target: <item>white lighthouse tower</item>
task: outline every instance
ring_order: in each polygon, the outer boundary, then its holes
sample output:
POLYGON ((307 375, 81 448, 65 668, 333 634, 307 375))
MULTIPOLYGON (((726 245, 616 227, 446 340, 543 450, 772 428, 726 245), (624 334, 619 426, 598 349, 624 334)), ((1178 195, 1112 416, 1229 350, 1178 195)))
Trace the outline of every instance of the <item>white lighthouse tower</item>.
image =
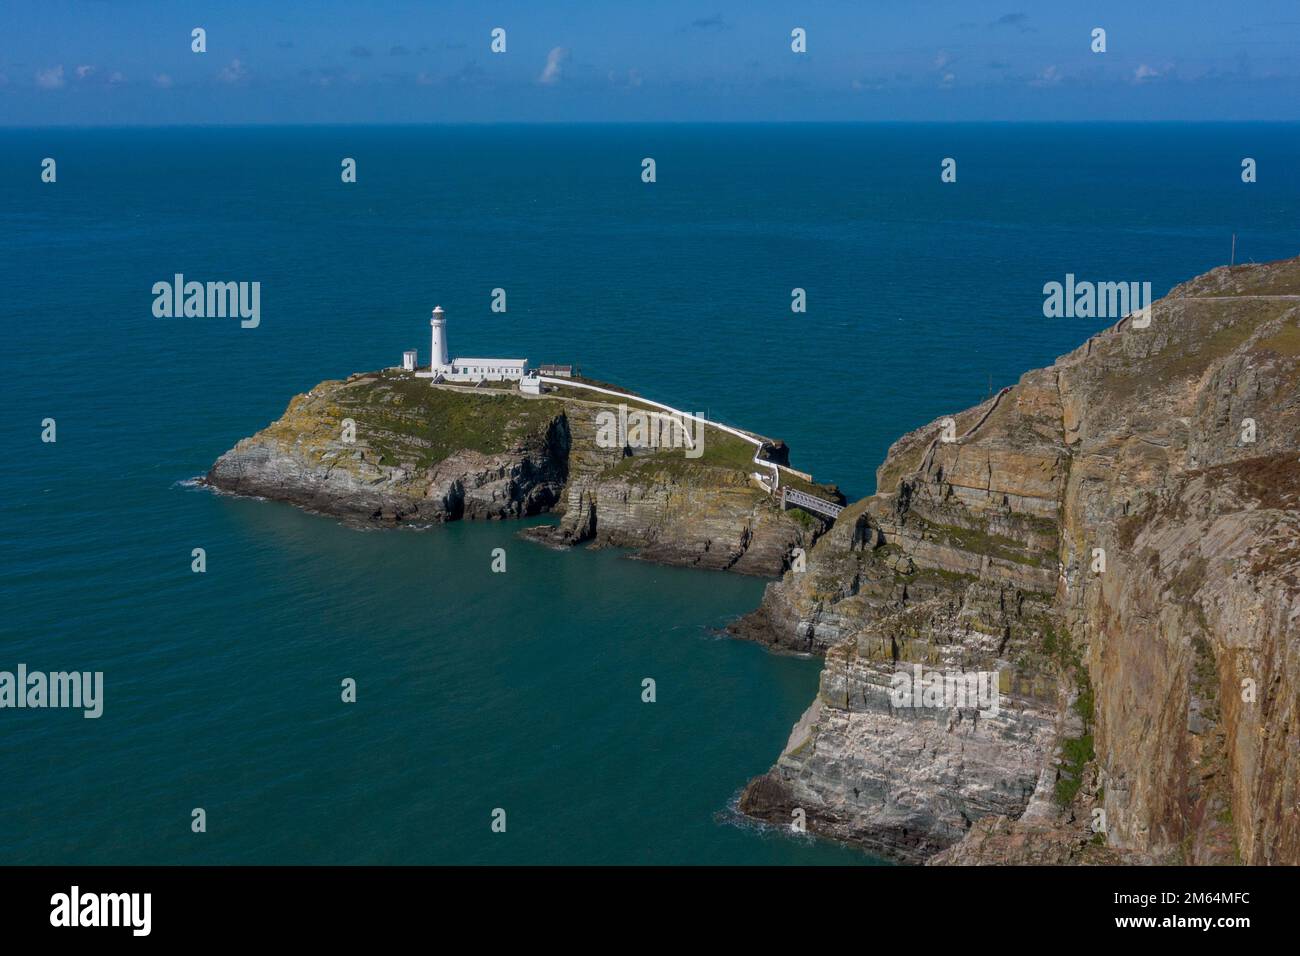
POLYGON ((439 305, 434 308, 431 319, 431 363, 430 372, 435 375, 440 372, 450 371, 450 364, 446 334, 446 322, 444 310, 439 305))
MULTIPOLYGON (((446 334, 446 320, 444 310, 436 305, 431 316, 431 358, 429 372, 415 372, 416 378, 431 378, 434 382, 469 383, 519 381, 527 374, 527 359, 475 358, 462 358, 450 359, 446 334)), ((404 355, 404 365, 409 354, 404 355)))

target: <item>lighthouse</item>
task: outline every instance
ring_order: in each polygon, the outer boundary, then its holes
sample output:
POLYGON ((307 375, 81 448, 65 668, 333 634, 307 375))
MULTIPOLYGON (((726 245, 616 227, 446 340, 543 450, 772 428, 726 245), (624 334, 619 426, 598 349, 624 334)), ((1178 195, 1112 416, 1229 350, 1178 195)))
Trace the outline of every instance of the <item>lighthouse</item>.
POLYGON ((450 365, 446 334, 446 322, 444 310, 439 305, 434 308, 431 319, 431 373, 435 374, 448 369, 450 365))
MULTIPOLYGON (((468 383, 519 381, 524 377, 528 367, 526 359, 479 358, 462 358, 450 359, 446 331, 446 316, 441 306, 435 306, 431 316, 431 356, 430 367, 427 372, 415 371, 416 378, 431 378, 436 385, 443 382, 468 383)), ((403 355, 403 368, 409 371, 416 365, 413 353, 409 351, 403 355)))

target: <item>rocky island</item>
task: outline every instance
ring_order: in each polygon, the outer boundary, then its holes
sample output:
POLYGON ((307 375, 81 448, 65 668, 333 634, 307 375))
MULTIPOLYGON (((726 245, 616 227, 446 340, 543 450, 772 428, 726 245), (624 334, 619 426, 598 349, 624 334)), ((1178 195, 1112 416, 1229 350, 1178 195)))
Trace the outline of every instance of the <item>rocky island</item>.
MULTIPOLYGON (((218 490, 279 500, 358 523, 393 525, 558 514, 559 525, 529 528, 529 536, 560 546, 582 543, 635 549, 640 557, 670 564, 775 576, 787 567, 796 548, 810 549, 824 525, 803 512, 786 510, 752 478, 754 448, 729 434, 709 429, 700 457, 687 457, 679 447, 601 447, 596 416, 617 406, 573 392, 526 396, 509 387, 435 385, 397 368, 326 381, 292 399, 283 417, 220 456, 204 480, 218 490)), ((836 489, 795 479, 795 483, 828 499, 844 501, 836 489)), ((785 446, 773 443, 775 460, 785 460, 785 446)))
MULTIPOLYGON (((801 810, 811 831, 908 863, 1300 863, 1300 260, 1212 270, 1157 301, 1147 328, 1124 320, 979 406, 903 435, 877 471, 877 493, 845 508, 833 525, 782 505, 753 479, 752 446, 710 431, 704 456, 599 446, 595 416, 608 404, 575 395, 433 385, 393 369, 323 383, 293 399, 283 417, 218 458, 205 479, 217 489, 281 500, 357 522, 393 525, 556 513, 560 524, 529 531, 549 543, 623 546, 655 561, 776 577, 758 608, 732 630, 777 650, 824 655, 820 689, 771 770, 744 787, 743 812, 785 826, 801 810), (891 698, 891 681, 917 667, 996 673, 1000 707, 899 708, 891 698)), ((807 482, 808 492, 843 502, 835 488, 807 482)))

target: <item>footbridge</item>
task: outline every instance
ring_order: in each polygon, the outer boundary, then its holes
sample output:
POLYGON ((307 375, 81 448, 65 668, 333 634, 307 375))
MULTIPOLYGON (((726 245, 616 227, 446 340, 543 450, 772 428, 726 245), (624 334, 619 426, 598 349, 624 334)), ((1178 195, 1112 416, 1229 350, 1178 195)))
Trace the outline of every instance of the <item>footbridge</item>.
POLYGON ((843 510, 844 506, 825 500, 786 485, 782 490, 782 509, 786 510, 792 506, 798 507, 831 520, 837 519, 843 510))

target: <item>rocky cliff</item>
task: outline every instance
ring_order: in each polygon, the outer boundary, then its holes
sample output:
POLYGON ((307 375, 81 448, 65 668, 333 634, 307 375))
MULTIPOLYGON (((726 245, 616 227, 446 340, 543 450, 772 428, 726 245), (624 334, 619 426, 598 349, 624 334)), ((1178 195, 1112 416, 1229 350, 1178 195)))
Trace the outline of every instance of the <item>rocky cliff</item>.
POLYGON ((1222 268, 1177 287, 1154 307, 1149 327, 1126 319, 986 403, 901 437, 877 473, 877 494, 850 507, 811 552, 806 571, 788 571, 736 631, 772 646, 826 654, 820 690, 771 771, 744 789, 742 810, 784 825, 801 809, 811 829, 906 862, 1300 862, 1300 323, 1300 259, 1264 265, 1222 268), (998 671, 1001 694, 997 714, 961 706, 899 707, 890 680, 918 664, 947 673, 998 671))
MULTIPOLYGON (((528 398, 511 389, 485 387, 473 390, 439 387, 396 369, 325 382, 292 400, 281 418, 218 458, 205 479, 211 486, 228 492, 271 498, 361 523, 392 524, 519 517, 554 511, 562 517, 558 526, 528 529, 529 536, 560 546, 583 542, 636 549, 641 557, 661 562, 775 576, 788 566, 795 548, 809 549, 823 525, 799 512, 786 512, 751 479, 753 446, 711 428, 705 432, 703 454, 689 459, 681 447, 601 447, 598 416, 613 406, 567 393, 528 398)), ((833 488, 816 488, 823 497, 839 497, 833 488)))
MULTIPOLYGON (((568 459, 568 481, 556 510, 562 515, 559 526, 529 529, 528 536, 563 546, 588 541, 600 546, 636 548, 640 557, 663 563, 775 576, 788 567, 795 548, 808 550, 824 528, 822 522, 799 511, 785 511, 752 480, 754 447, 726 433, 705 429, 703 456, 689 459, 681 449, 655 451, 602 447, 589 439, 573 443, 568 459)), ((597 432, 596 416, 609 408, 600 402, 567 400, 565 413, 575 434, 589 436, 597 432)), ((830 500, 844 500, 833 486, 813 486, 786 475, 785 479, 830 500)))

